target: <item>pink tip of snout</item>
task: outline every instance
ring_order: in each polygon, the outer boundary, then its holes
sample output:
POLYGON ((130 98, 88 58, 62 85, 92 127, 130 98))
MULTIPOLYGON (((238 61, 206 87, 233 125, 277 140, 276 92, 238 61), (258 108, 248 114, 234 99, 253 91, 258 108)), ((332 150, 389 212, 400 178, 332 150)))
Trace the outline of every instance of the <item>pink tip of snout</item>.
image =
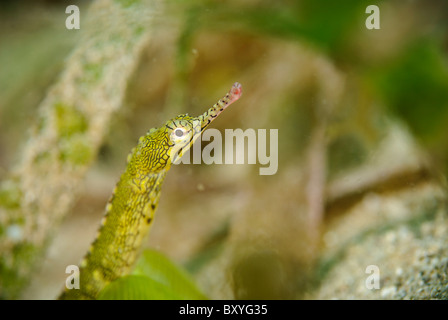
POLYGON ((234 100, 234 101, 240 98, 242 94, 242 85, 240 83, 236 82, 235 82, 232 87, 230 92, 232 96, 232 100, 234 100))

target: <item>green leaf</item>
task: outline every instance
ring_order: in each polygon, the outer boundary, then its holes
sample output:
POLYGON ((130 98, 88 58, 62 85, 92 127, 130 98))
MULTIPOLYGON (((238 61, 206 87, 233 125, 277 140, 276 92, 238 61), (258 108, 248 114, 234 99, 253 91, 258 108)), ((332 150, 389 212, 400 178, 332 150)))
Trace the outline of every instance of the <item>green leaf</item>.
POLYGON ((155 250, 147 249, 143 253, 136 266, 133 273, 135 275, 144 275, 164 285, 179 296, 179 299, 206 299, 206 295, 202 294, 195 284, 188 273, 183 269, 174 264, 171 260, 161 253, 155 250))
POLYGON ((145 276, 130 275, 118 279, 109 284, 100 294, 98 299, 101 300, 169 300, 180 299, 174 292, 170 292, 169 288, 145 276))
POLYGON ((448 70, 441 44, 435 39, 424 39, 411 46, 399 59, 377 78, 377 84, 383 97, 392 110, 408 123, 414 134, 420 137, 424 142, 428 142, 438 137, 446 135, 446 122, 448 118, 448 70))
POLYGON ((207 299, 199 290, 186 272, 177 266, 162 254, 154 250, 145 250, 137 264, 133 274, 118 279, 109 284, 100 294, 99 299, 104 300, 190 300, 207 299))
POLYGON ((191 33, 201 29, 243 30, 244 33, 254 31, 260 34, 299 40, 305 40, 331 52, 335 51, 343 44, 353 28, 363 27, 358 22, 366 17, 365 9, 367 5, 358 0, 350 0, 336 1, 332 0, 278 1, 259 1, 254 4, 241 2, 233 4, 225 2, 213 1, 178 2, 172 0, 171 3, 178 9, 180 5, 187 14, 187 19, 183 37, 191 39, 191 33))

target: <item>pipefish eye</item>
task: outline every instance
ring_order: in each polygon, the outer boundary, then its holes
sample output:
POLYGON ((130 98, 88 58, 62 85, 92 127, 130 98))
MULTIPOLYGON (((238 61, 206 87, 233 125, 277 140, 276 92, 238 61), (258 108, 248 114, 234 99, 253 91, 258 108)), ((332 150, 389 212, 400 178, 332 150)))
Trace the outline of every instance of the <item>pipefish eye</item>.
POLYGON ((182 137, 185 133, 186 132, 185 130, 181 128, 178 128, 174 130, 174 134, 178 137, 182 137))

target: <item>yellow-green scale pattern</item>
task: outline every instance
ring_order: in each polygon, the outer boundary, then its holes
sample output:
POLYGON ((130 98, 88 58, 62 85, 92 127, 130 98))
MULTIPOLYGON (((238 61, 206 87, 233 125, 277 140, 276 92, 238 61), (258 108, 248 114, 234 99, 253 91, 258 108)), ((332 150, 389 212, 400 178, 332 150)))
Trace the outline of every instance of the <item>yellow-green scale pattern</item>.
POLYGON ((161 186, 168 170, 191 146, 200 135, 219 114, 232 103, 239 99, 242 93, 241 84, 235 83, 230 91, 212 107, 203 114, 197 117, 191 117, 187 115, 180 115, 169 121, 159 129, 152 129, 144 136, 140 138, 138 144, 128 157, 128 163, 125 171, 118 182, 106 207, 106 212, 95 240, 80 265, 80 289, 65 289, 59 299, 96 299, 103 288, 112 281, 129 273, 138 257, 141 245, 149 231, 160 196, 161 186))

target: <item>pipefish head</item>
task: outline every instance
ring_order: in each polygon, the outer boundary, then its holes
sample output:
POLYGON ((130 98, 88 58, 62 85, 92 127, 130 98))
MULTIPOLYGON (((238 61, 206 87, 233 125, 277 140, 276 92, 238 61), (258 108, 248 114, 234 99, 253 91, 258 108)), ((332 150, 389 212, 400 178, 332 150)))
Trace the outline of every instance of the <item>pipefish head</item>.
POLYGON ((178 116, 166 122, 165 125, 158 129, 153 129, 148 132, 146 136, 142 137, 141 143, 143 146, 140 151, 146 150, 146 154, 144 158, 147 159, 146 164, 150 166, 150 171, 155 172, 169 169, 172 163, 177 163, 180 159, 189 149, 207 127, 230 105, 241 97, 242 91, 241 83, 236 82, 228 93, 204 113, 196 117, 192 117, 187 114, 178 116))
POLYGON ((242 86, 237 81, 227 94, 204 113, 197 117, 191 117, 187 115, 181 115, 168 122, 166 125, 169 129, 170 142, 172 142, 170 156, 171 163, 174 163, 179 160, 186 151, 188 151, 195 141, 210 124, 230 105, 241 97, 242 91, 242 86))

